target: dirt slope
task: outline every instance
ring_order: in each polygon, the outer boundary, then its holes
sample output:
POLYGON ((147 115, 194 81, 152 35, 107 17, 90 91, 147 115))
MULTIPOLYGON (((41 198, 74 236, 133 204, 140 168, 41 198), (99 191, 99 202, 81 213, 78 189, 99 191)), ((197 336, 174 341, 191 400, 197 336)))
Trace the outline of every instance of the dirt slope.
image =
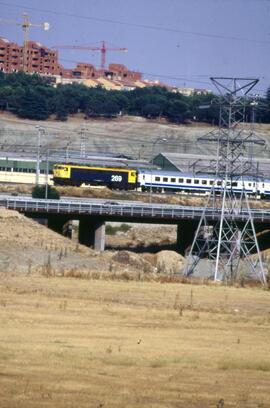
MULTIPOLYGON (((119 251, 113 250, 100 253, 81 245, 50 230, 46 227, 22 215, 15 211, 0 208, 0 273, 15 275, 20 274, 41 274, 47 276, 64 276, 88 278, 91 277, 98 277, 102 274, 126 274, 125 278, 137 278, 139 273, 141 279, 143 274, 170 273, 178 272, 170 266, 166 269, 165 267, 159 268, 158 263, 158 256, 149 254, 138 254, 127 251, 119 251)), ((153 241, 153 234, 148 230, 142 235, 141 231, 136 231, 129 233, 134 234, 133 238, 139 245, 138 235, 144 240, 146 245, 153 241)), ((120 235, 118 240, 114 236, 114 242, 118 242, 120 247, 123 242, 127 242, 130 236, 123 240, 123 236, 120 235)), ((174 252, 174 257, 182 261, 182 257, 174 252)), ((161 237, 161 233, 155 236, 157 242, 161 237)), ((164 257, 171 258, 171 251, 163 251, 170 253, 164 257)), ((165 232, 164 236, 169 236, 169 232, 165 232)), ((180 261, 179 265, 183 265, 180 261)))

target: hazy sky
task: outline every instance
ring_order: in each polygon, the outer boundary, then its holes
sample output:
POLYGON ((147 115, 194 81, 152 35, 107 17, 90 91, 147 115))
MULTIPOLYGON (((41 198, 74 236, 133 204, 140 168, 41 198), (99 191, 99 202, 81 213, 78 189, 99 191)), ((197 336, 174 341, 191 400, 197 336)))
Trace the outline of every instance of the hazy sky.
MULTIPOLYGON (((265 91, 270 84, 270 0, 61 0, 8 0, 0 2, 0 15, 2 19, 20 21, 22 12, 27 12, 33 23, 50 22, 51 28, 47 33, 38 28, 31 28, 30 38, 49 46, 58 45, 98 45, 103 39, 112 46, 128 48, 128 52, 107 52, 107 62, 123 63, 131 69, 143 72, 145 78, 155 78, 167 83, 183 86, 201 88, 212 88, 209 82, 209 76, 250 77, 261 78, 256 90, 265 91)), ((100 66, 100 53, 91 51, 59 50, 60 62, 67 67, 72 67, 77 62, 90 62, 100 66)), ((0 35, 22 44, 22 30, 17 25, 0 22, 0 35)))

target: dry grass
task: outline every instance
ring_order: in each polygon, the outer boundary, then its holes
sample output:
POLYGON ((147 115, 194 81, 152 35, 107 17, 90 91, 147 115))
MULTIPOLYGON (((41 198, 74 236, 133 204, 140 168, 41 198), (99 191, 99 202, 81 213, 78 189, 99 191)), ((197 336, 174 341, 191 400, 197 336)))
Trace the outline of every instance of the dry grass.
POLYGON ((0 286, 0 407, 118 407, 192 407, 270 407, 270 365, 269 348, 270 322, 270 305, 269 292, 256 288, 240 289, 217 286, 201 286, 147 282, 128 282, 35 277, 9 278, 2 276, 0 286))

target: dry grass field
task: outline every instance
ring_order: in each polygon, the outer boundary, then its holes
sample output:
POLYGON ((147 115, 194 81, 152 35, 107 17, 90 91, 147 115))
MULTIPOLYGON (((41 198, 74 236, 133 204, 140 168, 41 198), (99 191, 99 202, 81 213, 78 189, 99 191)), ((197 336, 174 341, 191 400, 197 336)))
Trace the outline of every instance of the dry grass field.
POLYGON ((91 280, 33 276, 8 276, 2 273, 0 284, 0 408, 57 407, 61 408, 76 407, 107 408, 192 407, 249 407, 265 408, 270 406, 270 292, 257 288, 233 288, 209 285, 170 284, 150 282, 91 280))

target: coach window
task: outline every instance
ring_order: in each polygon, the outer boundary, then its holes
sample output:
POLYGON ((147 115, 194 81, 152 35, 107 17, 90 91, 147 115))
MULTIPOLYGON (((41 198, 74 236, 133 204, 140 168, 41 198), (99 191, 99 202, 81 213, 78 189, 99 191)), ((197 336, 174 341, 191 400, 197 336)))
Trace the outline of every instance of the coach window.
POLYGON ((168 182, 168 177, 163 177, 163 182, 168 182))
POLYGON ((171 182, 174 183, 176 182, 176 178, 171 178, 171 182))
POLYGON ((212 181, 211 179, 209 182, 209 185, 213 185, 214 183, 213 179, 212 181))
POLYGON ((207 181, 206 180, 202 180, 202 184, 205 185, 207 184, 207 181))
POLYGON ((186 182, 187 184, 191 184, 191 179, 187 179, 186 182))
POLYGON ((217 185, 219 186, 223 183, 221 181, 217 181, 217 185))
POLYGON ((183 183, 184 181, 184 179, 183 178, 179 178, 178 181, 178 183, 183 183))
POLYGON ((248 183, 248 186, 251 187, 252 185, 252 183, 248 183))
MULTIPOLYGON (((235 187, 239 186, 238 185, 238 183, 236 182, 232 182, 232 186, 235 187)), ((250 183, 250 185, 251 185, 251 184, 250 183)))
POLYGON ((155 177, 155 181, 160 181, 160 177, 155 177))
POLYGON ((195 179, 194 182, 194 184, 199 184, 199 180, 197 179, 195 179))

